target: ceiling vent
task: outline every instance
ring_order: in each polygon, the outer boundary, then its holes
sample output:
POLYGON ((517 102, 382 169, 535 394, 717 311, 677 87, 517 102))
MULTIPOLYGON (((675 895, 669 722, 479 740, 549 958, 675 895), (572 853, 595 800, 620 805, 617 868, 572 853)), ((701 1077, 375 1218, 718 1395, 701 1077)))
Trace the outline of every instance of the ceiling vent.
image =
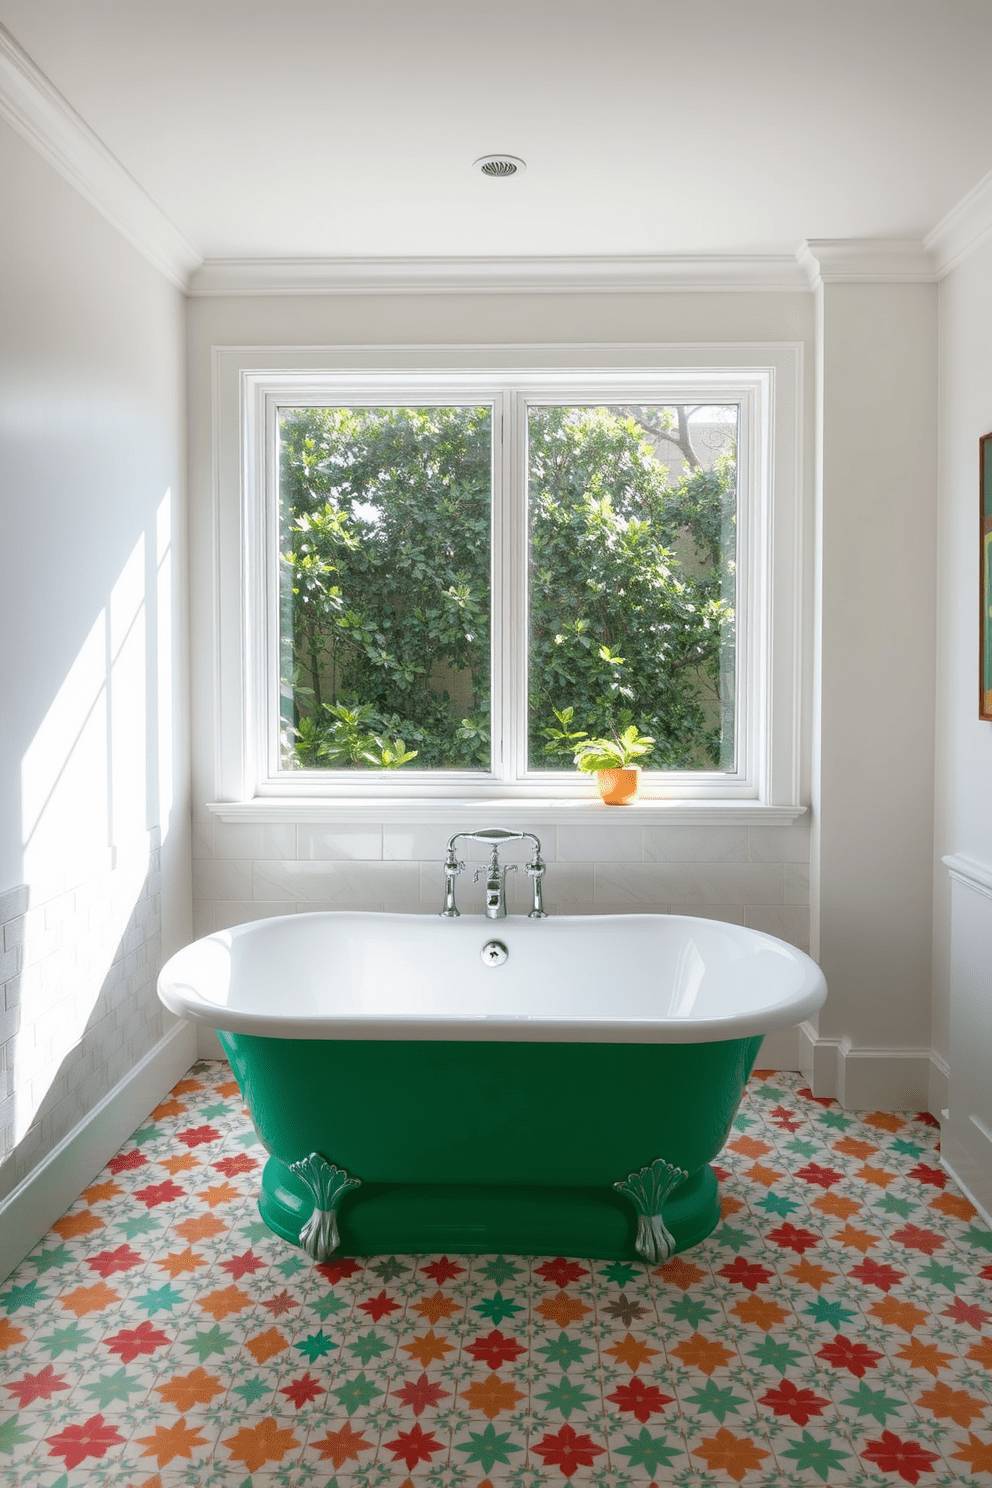
POLYGON ((479 158, 473 164, 473 168, 491 179, 505 179, 521 173, 526 169, 526 164, 522 159, 504 154, 490 154, 479 158))

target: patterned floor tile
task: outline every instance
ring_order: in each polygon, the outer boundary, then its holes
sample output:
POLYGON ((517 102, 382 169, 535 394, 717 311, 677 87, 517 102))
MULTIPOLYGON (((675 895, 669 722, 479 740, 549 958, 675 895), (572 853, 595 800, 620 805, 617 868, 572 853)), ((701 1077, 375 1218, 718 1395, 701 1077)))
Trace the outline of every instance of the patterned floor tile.
POLYGON ((201 1062, 181 1081, 0 1290, 1 1480, 32 1488, 527 1488, 553 1484, 656 1488, 773 1488, 992 1485, 992 1236, 940 1167, 936 1124, 914 1113, 850 1113, 812 1095, 796 1074, 755 1074, 720 1160, 722 1220, 710 1240, 660 1267, 566 1257, 446 1256, 338 1258, 316 1267, 262 1225, 253 1199, 264 1158, 226 1064, 201 1062))

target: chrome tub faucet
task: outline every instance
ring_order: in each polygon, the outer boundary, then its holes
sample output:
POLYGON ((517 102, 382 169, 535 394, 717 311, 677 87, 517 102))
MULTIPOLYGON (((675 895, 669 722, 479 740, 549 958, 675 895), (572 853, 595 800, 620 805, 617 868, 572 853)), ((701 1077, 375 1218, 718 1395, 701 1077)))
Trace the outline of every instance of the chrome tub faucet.
POLYGON ((513 840, 530 840, 534 845, 531 861, 524 865, 533 885, 532 905, 527 917, 536 919, 548 917, 543 907, 542 882, 546 866, 541 854, 541 843, 534 834, 527 832, 514 832, 501 829, 485 829, 474 832, 458 832, 449 839, 443 868, 445 879, 444 906, 440 912, 441 917, 458 917, 460 913, 455 904, 455 879, 465 868, 465 862, 457 858, 454 845, 461 839, 481 842, 490 848, 489 866, 476 868, 474 880, 485 879, 486 887, 485 916, 490 919, 506 918, 506 873, 519 869, 517 864, 500 865, 498 848, 501 843, 513 840))

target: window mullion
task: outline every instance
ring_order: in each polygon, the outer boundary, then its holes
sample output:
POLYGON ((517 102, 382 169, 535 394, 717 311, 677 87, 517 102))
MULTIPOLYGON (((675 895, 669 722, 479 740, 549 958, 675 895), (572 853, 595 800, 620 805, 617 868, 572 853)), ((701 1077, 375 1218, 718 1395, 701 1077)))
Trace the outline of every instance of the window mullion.
POLYGON ((499 567, 494 569, 494 636, 498 638, 494 666, 494 698, 499 698, 500 720, 494 719, 494 767, 500 778, 508 782, 519 781, 526 770, 527 600, 526 442, 526 408, 522 395, 508 388, 500 400, 500 413, 496 427, 501 453, 498 464, 499 479, 493 493, 496 514, 494 547, 499 567))

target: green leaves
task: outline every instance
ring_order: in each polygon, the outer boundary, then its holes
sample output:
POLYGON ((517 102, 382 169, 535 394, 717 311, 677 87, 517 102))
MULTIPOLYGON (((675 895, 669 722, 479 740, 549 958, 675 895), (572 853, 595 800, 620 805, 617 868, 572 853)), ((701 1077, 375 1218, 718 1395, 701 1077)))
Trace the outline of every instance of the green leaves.
POLYGON ((632 724, 620 734, 615 734, 613 738, 602 738, 592 739, 578 747, 574 756, 574 763, 582 772, 593 773, 601 769, 614 769, 629 766, 652 751, 654 744, 653 737, 640 735, 636 726, 632 724))

